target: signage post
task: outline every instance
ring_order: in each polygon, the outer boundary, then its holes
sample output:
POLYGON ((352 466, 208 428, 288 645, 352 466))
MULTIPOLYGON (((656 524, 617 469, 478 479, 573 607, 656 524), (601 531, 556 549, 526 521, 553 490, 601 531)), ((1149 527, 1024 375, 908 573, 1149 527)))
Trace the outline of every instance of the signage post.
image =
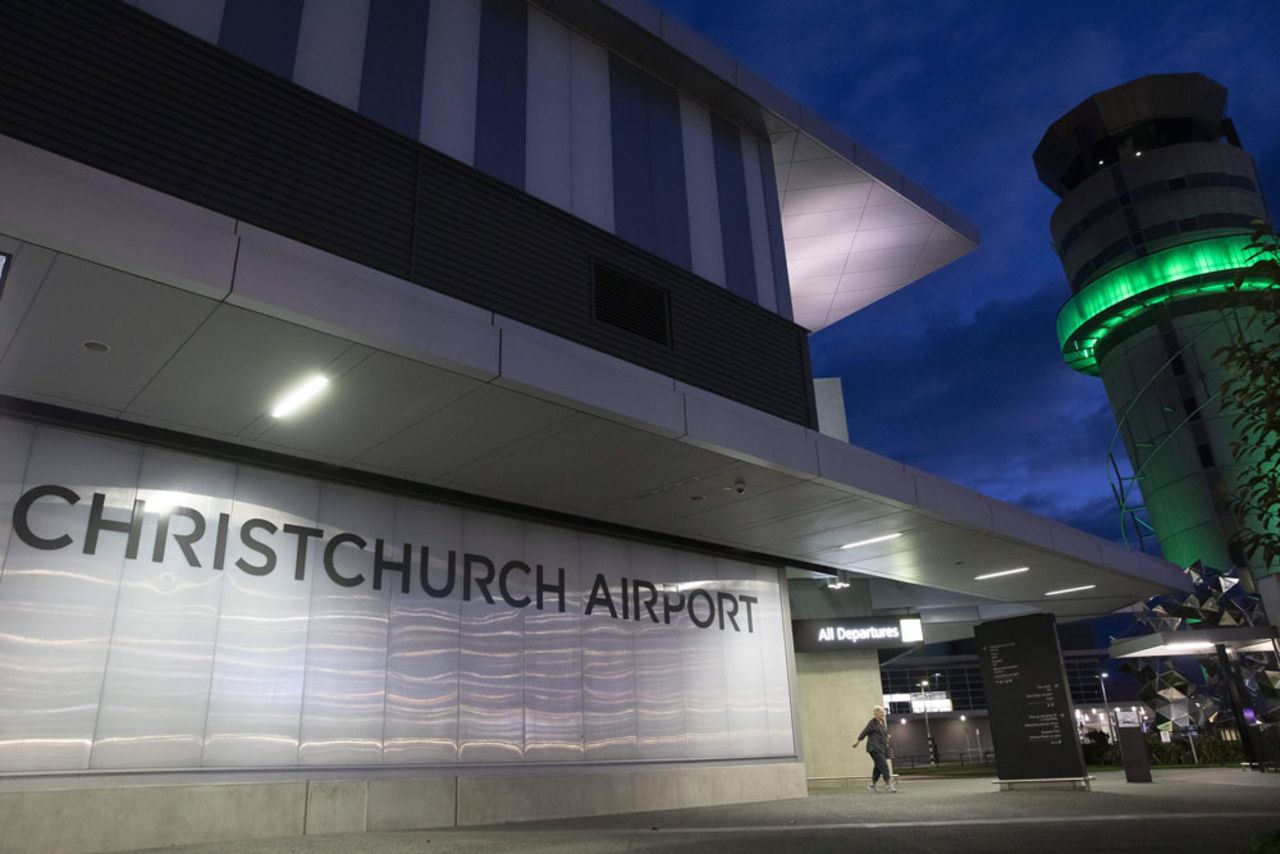
POLYGON ((998 782, 1004 791, 1018 784, 1054 785, 1088 788, 1088 779, 1073 719, 1068 687, 1053 615, 1035 614, 980 624, 974 628, 990 717, 991 736, 996 756, 998 782))
POLYGON ((1116 719, 1120 749, 1127 782, 1134 783, 1152 783, 1149 763, 1139 715, 1136 711, 1117 710, 1116 719))

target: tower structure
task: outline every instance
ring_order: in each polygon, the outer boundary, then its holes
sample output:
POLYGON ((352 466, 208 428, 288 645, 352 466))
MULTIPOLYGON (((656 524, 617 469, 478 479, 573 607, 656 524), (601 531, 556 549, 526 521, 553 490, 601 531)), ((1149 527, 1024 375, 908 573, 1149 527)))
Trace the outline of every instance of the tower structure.
POLYGON ((1229 341, 1232 329, 1252 312, 1266 281, 1246 279, 1229 312, 1222 295, 1249 264, 1247 247, 1255 220, 1267 219, 1254 165, 1225 111, 1228 90, 1201 74, 1150 75, 1091 96, 1050 126, 1033 156, 1040 180, 1062 198, 1051 218, 1051 235, 1073 293, 1057 317, 1057 332, 1066 362, 1082 373, 1101 376, 1113 407, 1130 466, 1114 470, 1122 523, 1155 534, 1165 557, 1186 567, 1198 559, 1216 567, 1245 566, 1245 560, 1229 546, 1238 525, 1229 508, 1229 496, 1243 467, 1232 458, 1233 418, 1219 406, 1223 372, 1211 354, 1229 341))

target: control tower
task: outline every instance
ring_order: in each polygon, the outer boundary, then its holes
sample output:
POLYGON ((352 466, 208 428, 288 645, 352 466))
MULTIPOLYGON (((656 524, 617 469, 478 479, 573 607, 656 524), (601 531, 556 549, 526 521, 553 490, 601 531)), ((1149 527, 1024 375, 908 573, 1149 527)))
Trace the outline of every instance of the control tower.
MULTIPOLYGON (((1199 73, 1146 76, 1087 98, 1050 127, 1033 155, 1039 178, 1062 199, 1051 217, 1052 240, 1073 293, 1057 317, 1057 332, 1067 364, 1083 373, 1102 377, 1128 457, 1127 467, 1112 455, 1113 481, 1121 506, 1121 523, 1130 542, 1155 535, 1166 558, 1185 566, 1197 560, 1219 568, 1247 565, 1229 544, 1238 527, 1227 499, 1241 470, 1232 458, 1233 418, 1219 407, 1223 373, 1211 354, 1230 340, 1232 328, 1251 313, 1266 282, 1246 280, 1233 312, 1224 309, 1224 291, 1249 264, 1247 249, 1254 221, 1267 218, 1253 163, 1225 112, 1227 89, 1199 73)), ((1253 566, 1253 575, 1265 575, 1265 567, 1253 566)))

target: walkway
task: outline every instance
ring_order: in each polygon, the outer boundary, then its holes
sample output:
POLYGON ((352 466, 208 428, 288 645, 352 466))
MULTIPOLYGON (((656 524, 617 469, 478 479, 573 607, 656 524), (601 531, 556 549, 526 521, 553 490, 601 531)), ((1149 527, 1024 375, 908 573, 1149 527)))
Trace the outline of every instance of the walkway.
POLYGON ((1100 774, 1092 792, 996 792, 988 779, 946 779, 905 781, 899 794, 871 793, 864 788, 817 793, 805 799, 756 804, 464 829, 297 838, 164 849, 189 854, 296 854, 435 852, 500 852, 504 854, 627 852, 727 852, 735 854, 750 852, 925 852, 929 853, 1018 851, 1022 854, 1053 854, 1057 852, 1229 852, 1241 850, 1255 833, 1280 830, 1280 774, 1258 774, 1229 769, 1155 770, 1153 784, 1127 784, 1119 771, 1100 774))

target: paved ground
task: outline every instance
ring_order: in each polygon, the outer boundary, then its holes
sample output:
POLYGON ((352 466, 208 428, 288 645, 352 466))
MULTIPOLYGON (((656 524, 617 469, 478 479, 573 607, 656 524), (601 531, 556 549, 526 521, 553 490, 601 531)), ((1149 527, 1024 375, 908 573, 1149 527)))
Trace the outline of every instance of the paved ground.
POLYGON ((816 793, 803 800, 463 829, 299 838, 166 849, 191 854, 293 854, 445 852, 522 854, 608 852, 802 852, 806 854, 825 852, 1019 852, 1023 854, 1052 854, 1056 852, 1192 852, 1214 854, 1239 851, 1255 833, 1280 830, 1280 774, 1258 774, 1229 769, 1156 770, 1153 784, 1127 784, 1119 771, 1100 774, 1092 792, 997 792, 987 779, 906 780, 898 794, 872 794, 864 788, 816 793))

